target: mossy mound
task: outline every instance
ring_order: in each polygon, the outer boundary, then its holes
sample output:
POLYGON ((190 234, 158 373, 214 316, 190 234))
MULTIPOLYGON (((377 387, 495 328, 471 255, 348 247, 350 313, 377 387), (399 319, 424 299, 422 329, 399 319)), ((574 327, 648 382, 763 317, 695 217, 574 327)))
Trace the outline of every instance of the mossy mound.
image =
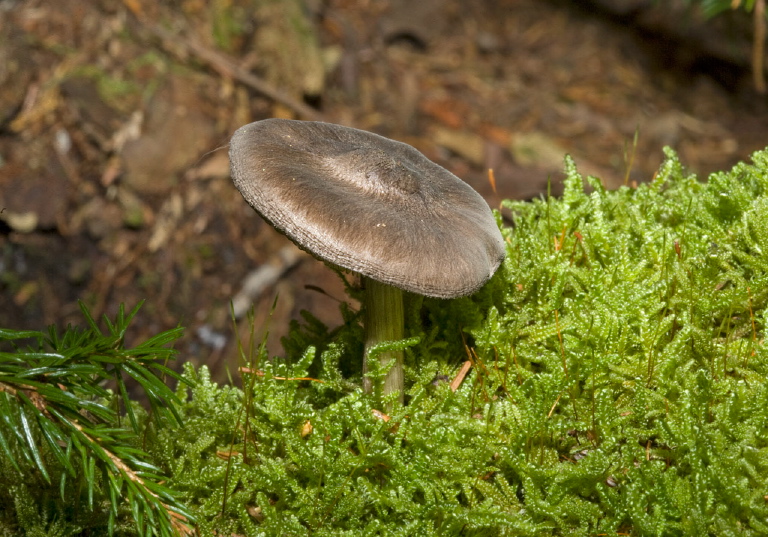
MULTIPOLYGON (((254 344, 243 351, 243 390, 211 383, 206 370, 186 366, 184 376, 194 387, 183 385, 169 402, 184 421, 181 427, 167 414, 140 421, 142 443, 150 462, 168 475, 164 485, 195 519, 201 535, 697 535, 768 535, 768 356, 764 343, 768 289, 768 152, 756 152, 752 162, 702 180, 686 173, 671 150, 652 183, 607 192, 596 178, 582 179, 569 159, 563 197, 502 204, 513 225, 498 220, 508 244, 508 258, 493 280, 474 297, 447 301, 407 297, 407 339, 392 345, 406 351, 406 406, 384 413, 391 401, 377 401, 360 390, 362 344, 358 313, 343 305, 345 324, 332 332, 309 315, 292 329, 282 357, 267 357, 254 344), (455 377, 466 360, 473 366, 462 382, 455 377)), ((31 534, 44 521, 57 521, 63 535, 78 535, 89 518, 68 527, 67 491, 54 478, 47 496, 24 494, 32 506, 0 515, 0 526, 31 534)), ((26 438, 12 433, 18 419, 0 421, 10 455, 26 438)), ((20 479, 18 471, 7 463, 0 466, 3 480, 20 479)), ((9 409, 17 399, 7 390, 1 390, 9 409)), ((12 507, 15 488, 0 492, 12 507)), ((34 477, 35 462, 19 464, 34 477)), ((93 522, 89 535, 107 531, 93 522)), ((108 497, 97 482, 93 493, 108 497)), ((47 455, 50 467, 59 459, 47 455)))

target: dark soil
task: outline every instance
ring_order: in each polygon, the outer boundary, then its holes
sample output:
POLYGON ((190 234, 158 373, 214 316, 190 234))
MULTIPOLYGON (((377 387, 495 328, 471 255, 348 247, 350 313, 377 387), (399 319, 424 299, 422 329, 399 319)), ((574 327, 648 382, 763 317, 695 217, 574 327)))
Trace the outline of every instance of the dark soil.
MULTIPOLYGON (((714 54, 710 40, 690 37, 720 31, 717 21, 706 22, 689 11, 680 16, 679 28, 702 30, 697 34, 680 32, 644 1, 619 14, 596 3, 534 0, 396 0, 232 1, 170 0, 159 4, 143 0, 0 0, 0 327, 39 329, 49 324, 82 323, 78 299, 96 315, 114 315, 121 302, 129 308, 145 300, 130 337, 134 341, 180 324, 188 328, 178 347, 183 359, 212 365, 219 379, 237 365, 229 303, 240 294, 249 273, 273 265, 280 275, 253 296, 257 332, 269 328, 268 349, 276 354, 289 323, 304 308, 331 326, 339 322, 338 300, 345 300, 343 285, 332 271, 308 256, 300 256, 247 206, 229 180, 226 146, 229 135, 241 124, 269 117, 320 119, 374 131, 410 143, 476 187, 495 207, 503 197, 530 198, 545 192, 549 180, 557 193, 563 154, 570 153, 584 173, 596 175, 611 187, 649 180, 661 161, 663 145, 675 147, 690 170, 703 174, 729 167, 768 144, 768 109, 765 96, 754 92, 741 40, 721 38, 723 48, 742 48, 731 54, 714 54), (488 183, 488 168, 493 168, 497 191, 488 183)), ((249 324, 242 318, 237 327, 247 336, 249 324)))

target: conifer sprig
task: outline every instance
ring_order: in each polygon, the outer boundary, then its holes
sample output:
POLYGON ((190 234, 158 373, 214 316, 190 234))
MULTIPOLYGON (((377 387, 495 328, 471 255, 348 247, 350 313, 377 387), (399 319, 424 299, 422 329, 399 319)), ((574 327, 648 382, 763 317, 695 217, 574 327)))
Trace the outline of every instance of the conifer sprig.
POLYGON ((177 503, 172 492, 162 485, 162 471, 147 462, 148 457, 141 447, 142 411, 128 400, 127 379, 132 379, 145 394, 150 407, 150 415, 156 422, 180 424, 175 393, 163 382, 165 377, 185 380, 165 365, 176 353, 169 345, 182 334, 181 328, 166 331, 133 348, 125 348, 126 329, 142 304, 126 315, 122 305, 114 322, 105 317, 106 333, 102 331, 85 306, 80 304, 89 328, 82 330, 70 327, 61 335, 53 326, 47 332, 0 330, 0 450, 20 476, 31 476, 45 486, 57 485, 62 501, 74 493, 81 510, 108 516, 110 533, 114 528, 122 509, 130 511, 139 535, 169 535, 183 532, 191 518, 186 509, 177 503), (129 427, 121 419, 123 411, 128 417, 129 427), (116 387, 115 393, 107 387, 110 383, 116 387))

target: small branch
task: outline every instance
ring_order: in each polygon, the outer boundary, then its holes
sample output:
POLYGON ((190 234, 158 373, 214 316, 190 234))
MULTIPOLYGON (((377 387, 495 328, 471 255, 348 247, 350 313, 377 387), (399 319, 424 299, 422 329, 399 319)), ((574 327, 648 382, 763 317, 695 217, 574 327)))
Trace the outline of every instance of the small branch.
POLYGON ((106 448, 99 442, 84 431, 82 427, 77 423, 70 420, 66 419, 67 423, 73 427, 90 442, 94 445, 98 446, 103 452, 112 462, 120 473, 141 487, 147 493, 152 496, 167 513, 172 525, 178 529, 189 533, 189 527, 186 523, 186 518, 175 512, 155 493, 148 488, 142 478, 119 457, 106 448))
POLYGON ((297 264, 306 254, 291 244, 284 247, 265 263, 258 268, 249 273, 243 282, 241 290, 236 294, 232 301, 232 306, 235 319, 240 319, 244 316, 255 299, 260 296, 263 291, 277 282, 281 276, 297 264))
POLYGON ((17 393, 17 389, 7 384, 0 382, 0 392, 5 392, 15 397, 17 393))
POLYGON ((468 360, 465 361, 460 370, 456 376, 451 383, 450 388, 452 392, 456 392, 462 383, 465 377, 472 365, 472 361, 468 360))
POLYGON ((6 383, 0 382, 0 392, 5 392, 19 400, 19 392, 26 396, 36 409, 50 419, 51 417, 46 405, 45 399, 38 391, 35 387, 29 386, 21 383, 17 389, 6 383))
POLYGON ((103 446, 100 442, 84 431, 83 427, 78 423, 60 415, 53 417, 48 408, 48 403, 45 399, 34 387, 22 388, 16 388, 0 381, 0 392, 5 392, 18 399, 20 390, 48 420, 60 420, 76 430, 93 445, 98 447, 112 462, 120 473, 138 485, 156 500, 169 515, 172 525, 188 533, 189 527, 185 518, 172 510, 161 498, 147 487, 143 479, 119 457, 103 446))
POLYGON ((134 12, 138 21, 152 34, 160 40, 162 48, 167 52, 178 57, 193 56, 223 76, 236 80, 266 97, 291 109, 304 119, 313 120, 321 120, 322 116, 319 112, 299 100, 294 98, 238 65, 231 59, 222 53, 206 47, 200 43, 178 35, 174 35, 157 24, 134 12), (183 54, 178 53, 180 48, 183 54))

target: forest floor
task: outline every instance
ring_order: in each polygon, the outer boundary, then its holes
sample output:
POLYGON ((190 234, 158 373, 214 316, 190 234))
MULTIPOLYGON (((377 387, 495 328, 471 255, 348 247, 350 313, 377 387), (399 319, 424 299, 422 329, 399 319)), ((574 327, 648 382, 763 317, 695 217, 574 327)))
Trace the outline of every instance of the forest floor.
MULTIPOLYGON (((341 281, 321 263, 299 253, 249 209, 229 180, 226 143, 239 125, 269 117, 319 119, 370 130, 411 144, 474 186, 495 207, 502 198, 527 199, 559 189, 564 154, 570 153, 583 173, 599 176, 609 188, 650 180, 661 162, 663 146, 673 146, 689 170, 702 175, 726 169, 768 144, 768 100, 751 89, 748 66, 723 61, 679 38, 636 26, 628 19, 554 0, 420 0, 335 0, 300 2, 169 0, 161 4, 142 0, 3 0, 0 9, 0 327, 39 329, 49 324, 82 323, 78 299, 99 316, 146 301, 129 337, 132 342, 180 324, 188 328, 177 347, 183 360, 211 364, 220 380, 238 363, 229 306, 234 297, 239 313, 254 302, 257 332, 269 328, 268 349, 280 353, 279 339, 304 309, 331 326, 339 323, 338 301, 346 299, 341 281), (264 277, 250 293, 243 293, 244 283, 253 274, 264 277), (495 192, 488 179, 488 168, 494 169, 495 192)), ((248 323, 241 318, 237 329, 247 335, 248 323)), ((684 24, 709 25, 693 17, 684 24)))

